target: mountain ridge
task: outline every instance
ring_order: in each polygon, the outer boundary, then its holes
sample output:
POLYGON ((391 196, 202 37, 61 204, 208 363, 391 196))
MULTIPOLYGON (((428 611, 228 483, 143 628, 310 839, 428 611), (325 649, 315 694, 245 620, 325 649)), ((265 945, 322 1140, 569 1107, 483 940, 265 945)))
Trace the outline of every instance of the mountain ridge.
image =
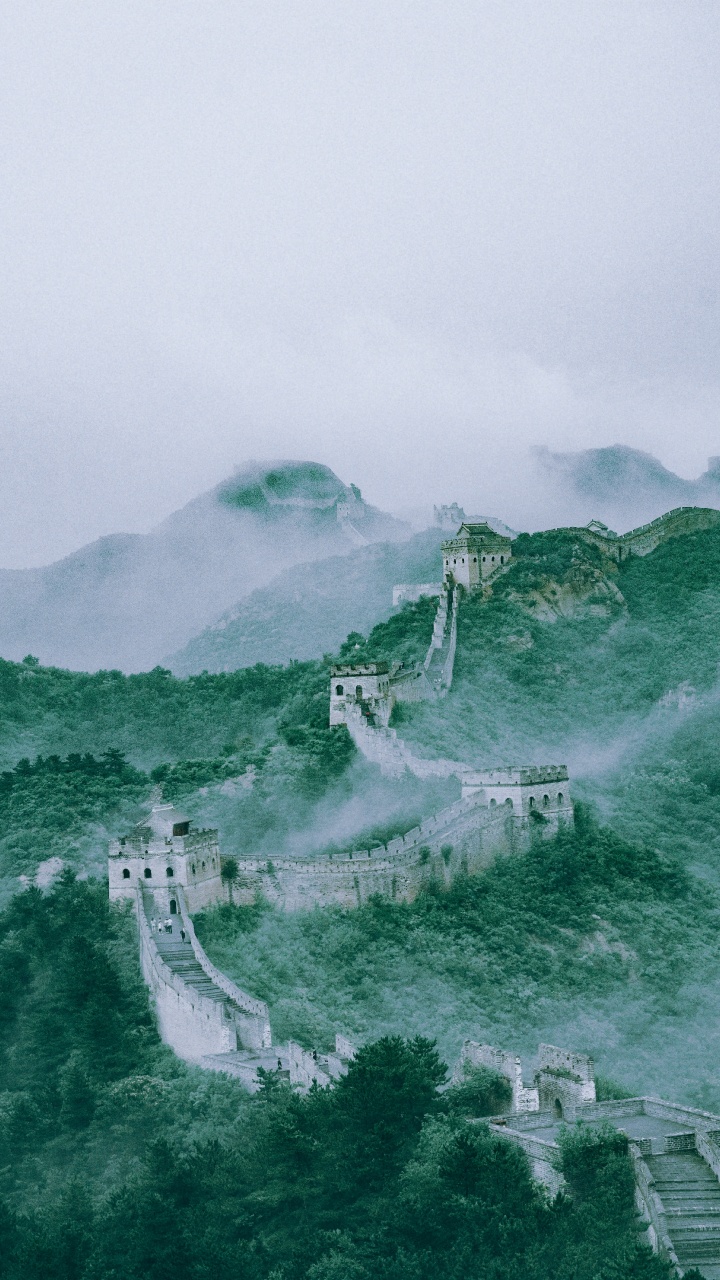
POLYGON ((209 624, 251 590, 295 563, 349 552, 360 542, 403 540, 411 534, 408 526, 364 502, 358 489, 344 484, 330 469, 320 464, 289 460, 271 464, 252 463, 171 515, 148 534, 109 534, 44 568, 0 571, 0 653, 17 661, 30 652, 47 664, 85 669, 118 668, 128 671, 148 669, 209 624))

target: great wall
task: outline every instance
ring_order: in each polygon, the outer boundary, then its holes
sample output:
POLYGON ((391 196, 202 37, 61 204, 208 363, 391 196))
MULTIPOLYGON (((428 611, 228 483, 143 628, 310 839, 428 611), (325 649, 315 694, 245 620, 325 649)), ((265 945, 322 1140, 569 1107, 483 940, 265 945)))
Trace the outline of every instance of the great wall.
MULTIPOLYGON (((418 757, 388 724, 395 702, 445 698, 452 685, 459 608, 464 591, 491 591, 494 580, 512 566, 512 541, 484 524, 463 523, 455 537, 442 544, 443 574, 432 637, 424 662, 412 668, 382 663, 332 666, 329 705, 330 725, 345 725, 359 751, 386 774, 397 776, 408 770, 420 778, 456 776, 461 786, 461 799, 385 845, 310 858, 237 858, 232 888, 223 878, 217 831, 192 831, 189 819, 168 804, 159 804, 130 834, 110 842, 108 864, 110 899, 132 901, 136 912, 142 973, 150 990, 161 1037, 182 1060, 236 1077, 252 1092, 259 1087, 262 1071, 273 1071, 299 1089, 330 1085, 348 1070, 356 1049, 341 1032, 331 1050, 308 1049, 294 1042, 273 1046, 268 1004, 242 991, 213 965, 196 937, 191 915, 231 897, 240 904, 263 898, 281 910, 293 911, 331 904, 353 909, 377 894, 399 901, 410 901, 429 882, 449 885, 457 874, 479 875, 495 857, 512 855, 573 825, 567 766, 515 766, 480 772, 468 763, 418 757)), ((525 1084, 520 1059, 501 1050, 467 1041, 455 1070, 456 1081, 478 1066, 488 1066, 508 1079, 513 1097, 509 1111, 489 1121, 495 1133, 526 1151, 534 1176, 554 1195, 563 1185, 557 1162, 557 1129, 562 1121, 607 1119, 628 1136, 635 1177, 637 1206, 650 1246, 670 1261, 678 1274, 700 1263, 707 1280, 720 1280, 720 1117, 647 1097, 597 1103, 591 1059, 541 1044, 533 1084, 525 1084)), ((617 561, 648 554, 665 539, 720 525, 720 511, 679 507, 658 520, 619 537, 598 522, 568 531, 597 546, 617 561)))

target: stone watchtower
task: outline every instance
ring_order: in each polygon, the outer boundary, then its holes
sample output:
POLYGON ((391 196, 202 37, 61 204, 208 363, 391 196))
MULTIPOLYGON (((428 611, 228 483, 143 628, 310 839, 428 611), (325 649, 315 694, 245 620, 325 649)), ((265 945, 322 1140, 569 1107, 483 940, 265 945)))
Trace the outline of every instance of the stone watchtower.
POLYGON ((481 586, 484 580, 500 569, 505 567, 512 557, 511 539, 495 532, 487 523, 475 523, 463 522, 454 538, 442 542, 441 547, 443 559, 443 581, 449 584, 456 583, 470 590, 481 586))
POLYGON ((330 725, 334 726, 347 723, 349 707, 358 707, 361 713, 373 723, 386 724, 391 710, 389 669, 386 662, 364 664, 349 664, 335 665, 331 668, 330 725))
POLYGON ((154 806, 148 818, 137 824, 129 835, 110 842, 108 862, 110 901, 126 898, 134 900, 139 885, 153 892, 160 910, 170 915, 178 913, 177 898, 173 891, 176 885, 183 888, 189 911, 197 911, 223 898, 220 855, 216 830, 190 831, 191 821, 170 804, 154 806))

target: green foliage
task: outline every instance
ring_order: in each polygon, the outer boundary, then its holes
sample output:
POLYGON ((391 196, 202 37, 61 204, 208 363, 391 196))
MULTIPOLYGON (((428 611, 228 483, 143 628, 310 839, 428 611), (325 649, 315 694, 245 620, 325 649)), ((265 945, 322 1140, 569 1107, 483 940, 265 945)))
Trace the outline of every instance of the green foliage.
POLYGON ((108 749, 98 759, 90 754, 73 754, 63 760, 57 756, 39 757, 32 763, 24 758, 12 769, 0 774, 0 864, 5 873, 34 870, 38 862, 55 855, 77 861, 88 843, 82 840, 90 826, 132 811, 139 800, 149 793, 148 777, 128 764, 119 751, 108 749))
POLYGON ((466 1117, 477 1117, 497 1115, 509 1109, 512 1101, 512 1086, 506 1076, 484 1065, 467 1067, 463 1078, 451 1086, 446 1095, 447 1102, 453 1112, 466 1117))

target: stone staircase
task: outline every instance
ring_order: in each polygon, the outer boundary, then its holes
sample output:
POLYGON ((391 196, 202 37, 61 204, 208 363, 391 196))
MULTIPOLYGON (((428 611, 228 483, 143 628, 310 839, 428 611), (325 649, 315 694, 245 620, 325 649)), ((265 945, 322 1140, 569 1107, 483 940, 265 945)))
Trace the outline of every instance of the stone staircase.
POLYGON ((698 1151, 685 1150, 643 1157, 655 1181, 654 1188, 662 1202, 669 1236, 683 1272, 695 1265, 708 1280, 720 1280, 720 1182, 698 1151))

